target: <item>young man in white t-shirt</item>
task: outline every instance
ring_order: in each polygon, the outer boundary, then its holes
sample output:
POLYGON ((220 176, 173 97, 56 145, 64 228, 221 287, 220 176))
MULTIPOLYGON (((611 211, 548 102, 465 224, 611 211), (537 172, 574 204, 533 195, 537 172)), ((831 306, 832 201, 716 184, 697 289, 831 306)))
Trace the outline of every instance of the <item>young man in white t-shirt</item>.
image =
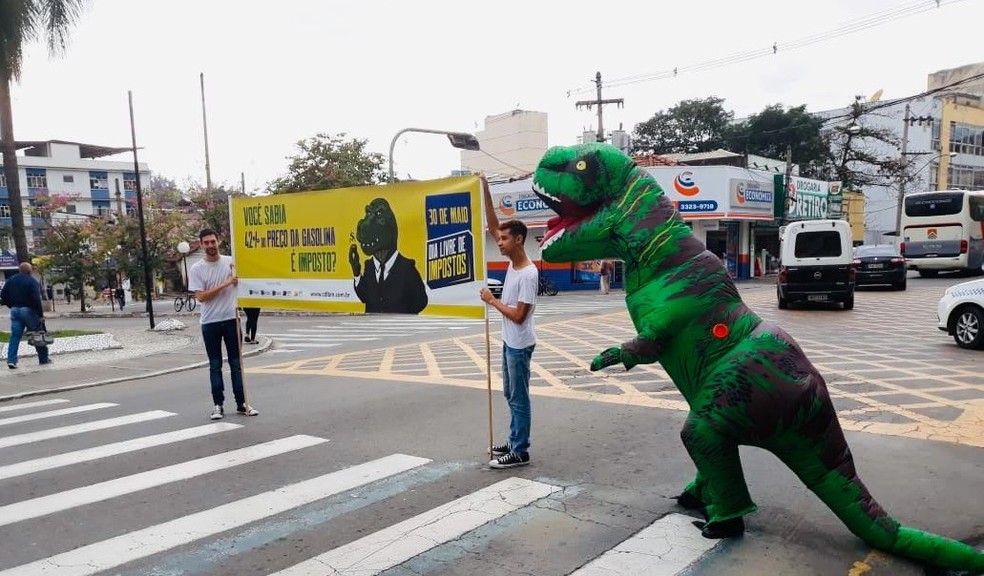
POLYGON ((209 360, 209 373, 213 403, 212 420, 222 419, 224 412, 224 384, 222 374, 222 344, 225 343, 233 391, 238 413, 247 416, 256 416, 259 412, 247 404, 244 391, 240 358, 240 338, 237 322, 237 300, 236 287, 238 283, 231 257, 218 254, 219 241, 216 233, 208 228, 199 233, 200 242, 206 255, 189 269, 189 288, 201 304, 200 320, 203 340, 209 360))
POLYGON ((517 220, 510 220, 500 225, 495 214, 487 182, 483 179, 483 185, 488 228, 497 242, 501 254, 510 259, 500 299, 496 299, 486 287, 481 290, 480 298, 502 314, 502 370, 504 395, 510 408, 511 420, 508 442, 495 445, 491 448, 493 458, 489 464, 491 468, 502 469, 528 465, 530 461, 529 451, 531 420, 531 407, 529 391, 531 357, 537 342, 533 311, 535 307, 539 275, 538 270, 526 255, 524 245, 528 232, 526 225, 517 220))

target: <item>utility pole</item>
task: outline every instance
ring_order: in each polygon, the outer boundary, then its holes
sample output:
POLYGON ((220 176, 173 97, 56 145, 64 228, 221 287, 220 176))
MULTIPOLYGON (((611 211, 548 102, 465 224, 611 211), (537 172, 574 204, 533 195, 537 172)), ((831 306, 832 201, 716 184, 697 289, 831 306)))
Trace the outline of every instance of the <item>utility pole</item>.
POLYGON ((616 104, 621 108, 625 102, 622 98, 614 99, 602 99, 602 85, 601 74, 599 70, 596 74, 595 80, 597 92, 597 98, 593 100, 576 101, 576 109, 580 109, 583 106, 590 110, 592 106, 597 106, 598 125, 597 142, 604 142, 605 138, 603 124, 603 116, 602 109, 604 104, 616 104))
POLYGON ((143 263, 145 287, 146 310, 149 318, 150 328, 154 330, 155 324, 153 306, 153 296, 154 292, 149 261, 142 196, 142 191, 135 133, 134 114, 132 100, 132 91, 128 91, 129 106, 134 167, 138 215, 141 240, 141 252, 143 263))
POLYGON ((901 145, 901 155, 900 166, 901 164, 897 209, 896 226, 898 241, 903 242, 901 222, 904 205, 904 200, 908 163, 907 149, 910 118, 910 105, 907 103, 905 107, 903 133, 901 145))
POLYGON ((792 155, 792 149, 791 145, 787 145, 786 154, 786 164, 785 175, 783 184, 784 186, 785 198, 783 216, 780 223, 785 225, 788 214, 792 205, 796 200, 795 196, 791 196, 790 193, 794 189, 792 185, 792 174, 793 170, 792 155))
POLYGON ((210 193, 212 189, 212 184, 210 172, 210 166, 208 142, 207 125, 205 102, 204 74, 200 73, 201 94, 202 104, 204 139, 205 160, 206 182, 207 191, 210 193))
POLYGON ((243 195, 247 194, 246 193, 245 179, 244 172, 241 172, 241 190, 243 195))

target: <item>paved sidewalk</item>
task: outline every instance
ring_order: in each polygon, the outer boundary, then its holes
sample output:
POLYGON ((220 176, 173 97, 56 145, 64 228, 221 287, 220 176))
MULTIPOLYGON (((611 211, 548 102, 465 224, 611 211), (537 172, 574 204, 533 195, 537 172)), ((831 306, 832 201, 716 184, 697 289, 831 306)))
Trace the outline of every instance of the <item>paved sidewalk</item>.
MULTIPOLYGON (((153 331, 146 328, 123 328, 107 330, 123 347, 100 350, 92 350, 53 354, 51 365, 39 366, 35 355, 21 357, 16 370, 9 370, 0 363, 0 402, 19 398, 139 379, 206 366, 208 362, 197 323, 189 323, 187 318, 182 320, 186 329, 163 332, 153 331)), ((271 339, 260 336, 258 345, 244 344, 243 357, 253 356, 267 350, 272 344, 271 339)))

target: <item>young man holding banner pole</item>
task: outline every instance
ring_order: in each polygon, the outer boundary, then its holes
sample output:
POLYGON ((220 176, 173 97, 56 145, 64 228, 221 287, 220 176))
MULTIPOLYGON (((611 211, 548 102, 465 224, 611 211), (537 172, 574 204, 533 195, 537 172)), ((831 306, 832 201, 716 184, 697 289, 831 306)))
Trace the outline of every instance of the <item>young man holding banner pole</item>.
POLYGON ((529 391, 531 357, 537 341, 533 314, 537 292, 539 274, 537 267, 528 259, 524 246, 528 231, 526 225, 518 220, 510 220, 500 224, 495 212, 488 183, 483 176, 482 183, 488 230, 496 240, 501 254, 510 259, 500 299, 496 299, 486 287, 481 289, 480 298, 502 314, 502 371, 504 395, 510 408, 511 421, 508 441, 490 447, 492 459, 489 464, 490 468, 503 469, 528 465, 530 461, 529 453, 531 421, 531 407, 529 391))

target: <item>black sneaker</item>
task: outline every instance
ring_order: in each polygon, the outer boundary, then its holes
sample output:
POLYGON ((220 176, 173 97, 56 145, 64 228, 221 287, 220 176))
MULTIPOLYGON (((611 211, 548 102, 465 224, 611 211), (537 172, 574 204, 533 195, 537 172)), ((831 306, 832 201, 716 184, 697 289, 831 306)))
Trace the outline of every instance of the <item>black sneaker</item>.
POLYGON ((521 454, 523 455, 511 452, 489 462, 489 466, 494 469, 502 469, 513 468, 528 465, 530 461, 529 453, 521 454))
POLYGON ((505 442, 503 443, 491 446, 490 455, 495 456, 500 456, 508 454, 510 451, 509 443, 505 442))
POLYGON ((260 413, 255 409, 247 404, 248 405, 243 405, 237 406, 237 411, 240 415, 247 416, 256 416, 260 413))

